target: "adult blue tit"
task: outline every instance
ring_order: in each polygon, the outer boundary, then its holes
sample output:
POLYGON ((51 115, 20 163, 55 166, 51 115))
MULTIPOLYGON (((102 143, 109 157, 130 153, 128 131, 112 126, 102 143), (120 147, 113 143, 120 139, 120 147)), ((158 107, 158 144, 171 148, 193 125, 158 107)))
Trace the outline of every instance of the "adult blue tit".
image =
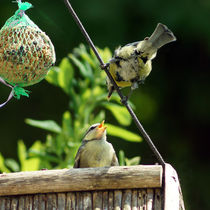
MULTIPOLYGON (((172 32, 172 31, 168 29, 164 24, 159 23, 153 33, 150 37, 146 37, 143 41, 139 41, 132 43, 126 45, 115 50, 115 52, 108 64, 108 69, 116 83, 120 88, 131 86, 131 91, 137 88, 139 84, 143 83, 145 79, 150 73, 152 69, 152 61, 155 57, 158 49, 166 44, 176 40, 176 38, 172 32)), ((114 87, 109 78, 107 76, 107 85, 109 93, 108 94, 108 99, 110 98, 114 90, 114 87)))
POLYGON ((104 120, 102 123, 98 123, 90 126, 84 137, 82 141, 82 144, 79 149, 76 155, 75 159, 74 168, 81 168, 96 167, 115 166, 119 165, 117 157, 114 149, 111 143, 107 142, 106 137, 106 126, 104 126, 104 120))

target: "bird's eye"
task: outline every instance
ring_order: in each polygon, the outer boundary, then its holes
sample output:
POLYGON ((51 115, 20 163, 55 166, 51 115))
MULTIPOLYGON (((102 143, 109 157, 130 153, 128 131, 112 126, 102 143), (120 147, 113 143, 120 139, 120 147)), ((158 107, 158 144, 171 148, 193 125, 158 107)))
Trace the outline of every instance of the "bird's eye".
POLYGON ((90 131, 96 128, 98 126, 94 126, 90 127, 89 131, 90 131))

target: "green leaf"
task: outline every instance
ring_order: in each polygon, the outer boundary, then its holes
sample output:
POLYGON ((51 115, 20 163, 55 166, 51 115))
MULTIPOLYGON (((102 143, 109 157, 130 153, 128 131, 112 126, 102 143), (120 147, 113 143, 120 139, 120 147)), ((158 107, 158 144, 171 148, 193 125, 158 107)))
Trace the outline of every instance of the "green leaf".
POLYGON ((21 167, 21 171, 24 171, 25 169, 26 154, 26 147, 23 141, 21 140, 19 140, 18 143, 18 156, 20 163, 21 167))
MULTIPOLYGON (((37 157, 30 157, 30 153, 29 153, 28 157, 24 162, 24 171, 34 171, 39 170, 40 162, 41 164, 41 159, 37 157)), ((42 143, 40 141, 36 141, 30 148, 29 151, 31 150, 36 151, 40 151, 42 147, 42 143)))
POLYGON ((89 63, 91 67, 96 68, 96 63, 95 63, 90 55, 91 54, 86 53, 82 53, 81 56, 85 62, 86 60, 88 64, 89 63))
POLYGON ((8 167, 13 171, 15 172, 20 171, 20 167, 18 163, 13 159, 8 158, 8 159, 5 160, 5 163, 7 166, 8 167))
POLYGON ((72 121, 72 117, 70 112, 69 111, 65 111, 67 112, 64 112, 62 120, 62 130, 65 136, 73 137, 74 135, 72 121))
MULTIPOLYGON (((34 171, 39 169, 40 161, 40 159, 36 157, 28 158, 28 157, 25 144, 24 143, 21 139, 19 142, 18 140, 18 155, 21 165, 21 171, 34 171)), ((31 147, 29 150, 40 150, 42 145, 40 141, 36 141, 31 147)))
POLYGON ((119 164, 120 166, 124 166, 125 164, 125 155, 123 150, 120 150, 119 153, 119 164))
POLYGON ((102 103, 102 105, 112 112, 112 113, 117 120, 121 125, 127 126, 131 124, 131 117, 129 113, 126 108, 120 105, 112 103, 104 102, 106 103, 102 103))
POLYGON ((112 53, 109 48, 107 48, 107 47, 103 49, 97 48, 99 52, 100 56, 101 54, 102 59, 105 63, 109 62, 110 58, 111 60, 112 54, 112 53))
POLYGON ((80 72, 84 77, 84 78, 89 77, 89 75, 87 69, 86 69, 84 64, 77 58, 72 54, 67 55, 69 56, 69 57, 74 63, 78 68, 80 72))
POLYGON ((42 145, 41 141, 35 141, 33 145, 29 148, 28 152, 28 156, 30 157, 34 157, 31 155, 32 150, 34 153, 36 151, 37 152, 41 152, 42 150, 43 145, 42 145))
POLYGON ((126 166, 137 165, 139 165, 141 158, 140 156, 137 156, 130 159, 126 158, 125 159, 126 166))
POLYGON ((63 58, 59 66, 60 68, 60 70, 58 74, 58 83, 61 88, 67 93, 69 92, 69 89, 71 85, 73 76, 74 76, 74 71, 72 66, 71 63, 70 63, 68 58, 63 58))
POLYGON ((57 133, 60 133, 61 132, 61 128, 56 122, 52 120, 48 120, 42 121, 30 119, 26 119, 25 122, 30 125, 36 127, 46 130, 57 133))
POLYGON ((58 86, 58 73, 60 69, 59 67, 53 66, 55 67, 51 67, 46 77, 45 78, 48 82, 54 85, 58 86))
POLYGON ((108 134, 114 136, 119 137, 127 141, 132 142, 141 142, 142 140, 142 138, 138 135, 132 132, 126 130, 120 127, 110 124, 107 124, 106 122, 107 130, 108 134))
POLYGON ((11 171, 5 166, 4 161, 5 161, 4 158, 0 152, 0 170, 1 172, 10 173, 11 171))

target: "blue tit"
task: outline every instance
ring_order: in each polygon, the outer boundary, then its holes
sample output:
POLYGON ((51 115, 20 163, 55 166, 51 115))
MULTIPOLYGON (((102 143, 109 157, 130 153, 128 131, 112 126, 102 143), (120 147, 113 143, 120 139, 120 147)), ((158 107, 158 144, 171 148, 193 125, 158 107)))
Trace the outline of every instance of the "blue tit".
POLYGON ((102 123, 98 123, 91 126, 90 127, 86 133, 82 141, 82 144, 79 149, 76 155, 75 159, 74 168, 81 168, 96 167, 115 166, 119 165, 117 157, 114 149, 111 143, 107 142, 106 137, 106 126, 104 126, 104 120, 102 123))
MULTIPOLYGON (((145 78, 149 75, 152 69, 152 61, 155 57, 158 49, 166 44, 176 40, 176 38, 172 32, 163 24, 159 23, 153 33, 150 37, 146 37, 143 41, 139 41, 132 43, 126 45, 115 50, 115 52, 108 64, 108 69, 116 83, 120 88, 131 86, 131 90, 138 88, 138 85, 144 82, 145 78)), ((114 87, 109 78, 107 76, 107 87, 109 92, 108 95, 108 99, 110 98, 114 90, 114 87)))

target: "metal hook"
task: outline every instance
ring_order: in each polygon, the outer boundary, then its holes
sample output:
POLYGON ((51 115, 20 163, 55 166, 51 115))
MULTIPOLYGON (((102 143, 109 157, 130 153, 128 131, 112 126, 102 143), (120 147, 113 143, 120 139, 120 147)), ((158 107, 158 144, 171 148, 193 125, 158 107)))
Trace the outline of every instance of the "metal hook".
POLYGON ((12 99, 13 95, 14 90, 13 92, 14 87, 7 83, 0 77, 0 82, 5 85, 11 88, 12 89, 7 99, 4 103, 0 104, 0 108, 7 104, 7 102, 8 102, 12 99))

